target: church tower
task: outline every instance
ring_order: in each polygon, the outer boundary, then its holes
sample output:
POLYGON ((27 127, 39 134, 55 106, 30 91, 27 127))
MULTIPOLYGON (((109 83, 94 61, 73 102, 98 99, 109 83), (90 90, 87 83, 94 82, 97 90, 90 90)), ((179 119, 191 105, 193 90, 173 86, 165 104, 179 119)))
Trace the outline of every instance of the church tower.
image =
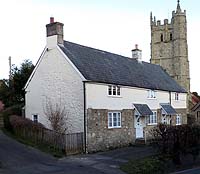
POLYGON ((151 34, 151 57, 150 62, 154 64, 157 64, 163 67, 164 70, 173 78, 188 92, 190 91, 190 82, 189 67, 188 54, 187 35, 187 31, 186 10, 182 11, 181 9, 179 0, 178 0, 177 7, 176 11, 173 11, 171 20, 169 23, 168 19, 164 19, 164 23, 162 25, 160 20, 156 21, 156 17, 152 18, 152 12, 150 16, 151 34))

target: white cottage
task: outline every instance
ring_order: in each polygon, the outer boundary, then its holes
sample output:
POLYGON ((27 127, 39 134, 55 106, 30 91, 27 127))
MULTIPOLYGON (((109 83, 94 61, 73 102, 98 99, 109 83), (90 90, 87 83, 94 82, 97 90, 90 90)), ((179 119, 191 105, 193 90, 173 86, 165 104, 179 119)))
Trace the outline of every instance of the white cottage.
MULTIPOLYGON (((84 46, 63 40, 63 24, 55 21, 51 17, 50 24, 46 24, 47 32, 47 44, 36 65, 36 66, 25 87, 26 93, 26 108, 25 106, 26 117, 50 127, 44 113, 44 107, 47 100, 66 108, 68 112, 68 118, 71 125, 70 132, 84 132, 87 152, 102 150, 112 147, 124 146, 135 142, 136 138, 144 138, 148 137, 149 129, 161 122, 168 124, 187 124, 186 109, 186 91, 173 80, 160 66, 144 62, 140 60, 119 55, 96 49, 84 46)), ((134 51, 139 51, 132 55, 141 55, 140 50, 136 48, 134 51)))

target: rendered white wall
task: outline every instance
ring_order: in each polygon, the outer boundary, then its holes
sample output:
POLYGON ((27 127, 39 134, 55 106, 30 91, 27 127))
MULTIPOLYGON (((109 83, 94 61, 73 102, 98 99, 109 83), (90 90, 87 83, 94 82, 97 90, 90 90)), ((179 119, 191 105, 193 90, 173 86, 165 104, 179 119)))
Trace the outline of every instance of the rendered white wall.
MULTIPOLYGON (((170 101, 169 92, 163 91, 156 91, 156 99, 148 99, 148 90, 146 89, 139 88, 125 87, 121 87, 121 97, 116 97, 108 96, 108 86, 104 84, 103 84, 86 83, 86 102, 87 100, 86 106, 87 108, 100 109, 118 110, 127 109, 132 109, 133 107, 133 103, 143 104, 147 104, 152 110, 160 108, 160 103, 170 103, 170 101)), ((180 94, 180 99, 182 100, 173 102, 173 107, 176 108, 186 108, 186 94, 180 94)))
POLYGON ((33 77, 26 89, 26 117, 32 119, 32 114, 39 114, 39 121, 47 127, 50 127, 44 114, 44 108, 46 105, 47 97, 54 104, 58 103, 61 106, 66 108, 68 114, 68 119, 72 126, 70 132, 83 132, 84 108, 83 85, 82 80, 78 74, 75 70, 56 47, 53 49, 49 49, 44 55, 41 59, 40 64, 35 68, 37 68, 33 77))

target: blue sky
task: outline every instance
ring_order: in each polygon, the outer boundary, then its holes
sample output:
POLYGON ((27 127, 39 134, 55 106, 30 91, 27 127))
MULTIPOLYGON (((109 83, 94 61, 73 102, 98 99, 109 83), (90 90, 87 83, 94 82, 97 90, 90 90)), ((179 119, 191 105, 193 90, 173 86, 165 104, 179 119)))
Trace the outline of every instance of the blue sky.
MULTIPOLYGON (((0 78, 7 78, 9 70, 8 67, 8 57, 12 55, 12 63, 18 65, 25 59, 29 59, 36 63, 46 43, 46 30, 45 26, 49 21, 50 16, 54 16, 55 20, 64 23, 64 39, 70 41, 108 51, 126 56, 131 56, 131 49, 133 49, 135 44, 138 44, 140 49, 143 51, 143 60, 148 62, 150 59, 150 14, 151 10, 158 20, 162 21, 166 18, 171 19, 171 12, 176 9, 177 4, 177 0, 139 0, 141 1, 135 0, 7 0, 2 2, 0 7, 1 25, 0 30, 1 40, 0 45, 1 49, 0 54, 0 78)), ((200 93, 199 76, 198 78, 197 69, 199 68, 200 60, 198 50, 199 49, 198 42, 200 38, 199 27, 200 29, 200 10, 199 12, 200 1, 196 0, 180 0, 182 10, 186 9, 187 13, 188 31, 188 42, 190 67, 191 85, 191 90, 200 93)))

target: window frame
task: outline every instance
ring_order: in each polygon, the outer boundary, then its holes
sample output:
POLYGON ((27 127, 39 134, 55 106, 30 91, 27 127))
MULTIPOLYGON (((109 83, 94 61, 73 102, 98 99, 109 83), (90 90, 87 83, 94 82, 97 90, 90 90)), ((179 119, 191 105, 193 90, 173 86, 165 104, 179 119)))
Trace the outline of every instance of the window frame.
POLYGON ((149 115, 148 124, 149 125, 157 125, 158 121, 157 120, 157 111, 152 111, 153 113, 153 115, 149 115))
POLYGON ((151 99, 156 99, 156 94, 155 90, 148 90, 148 97, 146 98, 151 99))
POLYGON ((108 129, 117 128, 121 128, 121 121, 122 123, 121 118, 121 112, 115 111, 113 112, 108 112, 108 129), (116 121, 114 117, 114 116, 116 116, 116 121), (115 124, 116 122, 116 126, 115 124))
POLYGON ((116 97, 120 97, 121 95, 121 87, 117 85, 108 85, 108 89, 107 93, 108 91, 108 96, 116 97))

